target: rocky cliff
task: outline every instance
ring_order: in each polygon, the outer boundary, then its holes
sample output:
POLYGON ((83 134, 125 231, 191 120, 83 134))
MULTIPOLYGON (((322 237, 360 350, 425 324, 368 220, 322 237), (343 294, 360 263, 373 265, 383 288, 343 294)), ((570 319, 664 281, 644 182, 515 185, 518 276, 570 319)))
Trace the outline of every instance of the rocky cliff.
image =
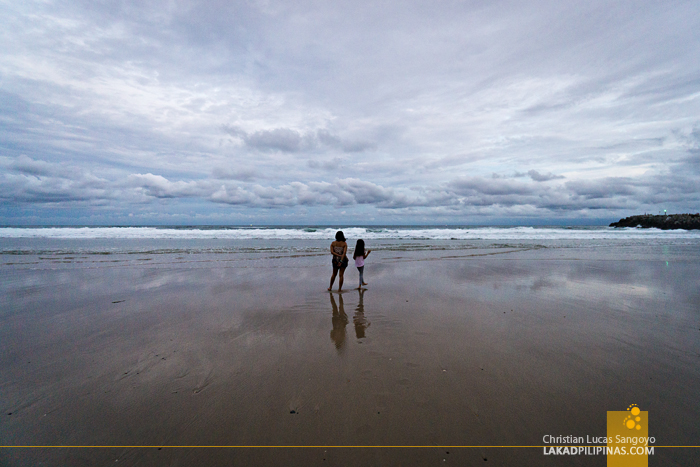
POLYGON ((674 229, 686 229, 684 230, 700 229, 700 213, 694 214, 683 214, 661 215, 641 215, 628 217, 616 222, 610 224, 610 227, 630 227, 657 228, 665 230, 674 229))

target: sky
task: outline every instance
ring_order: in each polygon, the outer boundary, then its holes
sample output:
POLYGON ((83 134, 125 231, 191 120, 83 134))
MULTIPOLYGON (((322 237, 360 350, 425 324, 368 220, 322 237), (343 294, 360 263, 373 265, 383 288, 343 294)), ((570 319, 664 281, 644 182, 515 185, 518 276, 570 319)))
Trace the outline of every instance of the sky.
POLYGON ((381 224, 602 224, 637 213, 700 212, 700 4, 696 1, 356 1, 192 1, 0 0, 0 225, 381 224))

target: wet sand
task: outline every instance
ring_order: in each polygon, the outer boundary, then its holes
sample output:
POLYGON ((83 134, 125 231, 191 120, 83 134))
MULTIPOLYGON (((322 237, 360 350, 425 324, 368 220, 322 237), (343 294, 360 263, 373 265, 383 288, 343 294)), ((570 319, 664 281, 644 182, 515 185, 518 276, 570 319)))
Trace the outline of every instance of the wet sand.
MULTIPOLYGON (((446 446, 541 446, 543 435, 605 436, 606 410, 623 410, 634 402, 650 413, 649 430, 659 445, 697 445, 700 434, 700 268, 696 248, 649 252, 626 248, 606 251, 567 249, 443 252, 375 252, 367 261, 364 293, 356 291, 357 270, 348 267, 344 294, 325 292, 331 269, 326 258, 282 258, 264 262, 140 264, 134 261, 123 266, 40 268, 3 267, 0 325, 2 414, 0 432, 2 446, 154 446, 147 448, 1 448, 1 465, 606 465, 605 456, 544 457, 541 448, 463 448, 446 446), (197 448, 196 446, 321 446, 317 447, 197 448), (336 446, 428 446, 349 448, 336 446)), ((650 465, 691 465, 700 459, 700 450, 658 448, 650 465)))

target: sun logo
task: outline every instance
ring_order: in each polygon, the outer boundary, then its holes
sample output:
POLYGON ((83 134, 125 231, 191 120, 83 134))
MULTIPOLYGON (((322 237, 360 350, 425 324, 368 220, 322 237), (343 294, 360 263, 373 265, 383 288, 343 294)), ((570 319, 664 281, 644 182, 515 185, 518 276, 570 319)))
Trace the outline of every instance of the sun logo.
POLYGON ((642 421, 640 415, 641 411, 637 405, 638 404, 633 404, 628 407, 627 411, 629 411, 631 415, 629 415, 623 420, 623 424, 630 430, 634 429, 639 430, 641 429, 641 425, 638 422, 642 421))

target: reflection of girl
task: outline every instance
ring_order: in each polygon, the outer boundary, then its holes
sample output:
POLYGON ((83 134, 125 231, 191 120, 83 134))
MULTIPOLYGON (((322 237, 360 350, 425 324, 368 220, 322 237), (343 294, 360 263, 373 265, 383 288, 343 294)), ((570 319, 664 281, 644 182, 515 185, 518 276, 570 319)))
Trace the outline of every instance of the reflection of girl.
POLYGON ((366 319, 364 314, 363 295, 365 291, 364 289, 359 289, 359 303, 354 314, 353 319, 357 339, 365 338, 365 330, 370 324, 366 319))
POLYGON ((359 285, 358 289, 361 289, 363 285, 368 285, 363 280, 364 261, 368 256, 371 252, 371 250, 365 251, 365 245, 363 240, 359 239, 356 244, 353 256, 357 268, 359 272, 359 285))
POLYGON ((346 240, 342 231, 338 231, 335 235, 336 241, 331 243, 330 250, 333 256, 332 262, 333 270, 332 276, 330 280, 330 285, 327 291, 331 291, 338 271, 340 271, 339 284, 339 292, 342 288, 344 275, 344 272, 348 265, 348 259, 346 255, 347 251, 347 245, 346 240))

